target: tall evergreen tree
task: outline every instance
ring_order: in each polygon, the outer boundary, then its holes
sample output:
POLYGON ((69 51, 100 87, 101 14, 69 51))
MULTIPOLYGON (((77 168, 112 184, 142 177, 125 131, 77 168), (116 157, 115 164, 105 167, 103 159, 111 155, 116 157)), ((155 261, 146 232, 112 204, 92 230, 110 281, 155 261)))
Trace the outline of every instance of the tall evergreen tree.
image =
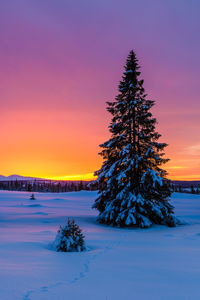
POLYGON ((93 206, 100 211, 98 219, 100 223, 110 224, 114 226, 131 226, 148 227, 154 224, 161 224, 171 226, 175 226, 177 221, 173 214, 173 208, 168 201, 171 194, 170 188, 170 184, 166 177, 167 172, 160 167, 168 161, 164 156, 163 150, 168 144, 157 142, 161 135, 155 130, 156 120, 152 115, 150 111, 155 102, 151 100, 147 100, 143 84, 143 80, 140 79, 140 68, 135 54, 132 50, 128 56, 125 67, 125 71, 119 86, 119 92, 113 102, 107 102, 107 110, 112 116, 112 120, 109 128, 111 135, 110 139, 100 146, 102 150, 100 154, 104 160, 101 169, 95 172, 98 177, 97 181, 99 188, 99 194, 93 206))

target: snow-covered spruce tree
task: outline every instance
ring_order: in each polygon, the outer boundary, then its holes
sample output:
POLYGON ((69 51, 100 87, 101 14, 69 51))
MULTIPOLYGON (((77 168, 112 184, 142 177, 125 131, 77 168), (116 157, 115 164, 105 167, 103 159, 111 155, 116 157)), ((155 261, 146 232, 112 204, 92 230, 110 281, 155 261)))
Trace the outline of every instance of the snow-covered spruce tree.
POLYGON ((102 168, 94 173, 98 176, 97 181, 99 188, 99 194, 93 206, 100 211, 98 219, 100 223, 110 224, 114 226, 136 226, 144 228, 156 224, 161 224, 171 226, 175 226, 177 221, 173 214, 173 208, 168 202, 171 194, 169 181, 166 178, 167 172, 160 167, 168 161, 164 156, 164 148, 168 145, 157 141, 161 135, 155 130, 156 120, 152 115, 150 111, 155 101, 145 99, 147 96, 143 87, 143 80, 139 79, 140 74, 138 62, 135 53, 131 51, 127 59, 124 73, 121 81, 119 85, 119 93, 116 97, 114 102, 107 102, 108 106, 107 109, 112 115, 112 120, 109 129, 111 133, 111 138, 99 147, 102 148, 101 154, 104 160, 102 168))
POLYGON ((56 238, 54 242, 54 244, 56 251, 61 252, 80 252, 85 250, 84 234, 83 236, 82 231, 80 228, 75 222, 75 221, 68 218, 67 221, 67 225, 64 227, 60 227, 57 233, 56 238))

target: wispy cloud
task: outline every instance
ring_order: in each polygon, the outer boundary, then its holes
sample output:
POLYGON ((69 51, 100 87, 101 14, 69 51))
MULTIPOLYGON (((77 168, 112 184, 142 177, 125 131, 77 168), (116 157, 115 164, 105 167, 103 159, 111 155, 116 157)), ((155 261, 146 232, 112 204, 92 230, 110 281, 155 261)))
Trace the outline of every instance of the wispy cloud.
POLYGON ((187 152, 187 154, 194 155, 200 155, 200 143, 198 144, 197 144, 190 146, 186 148, 185 147, 185 152, 187 152))
POLYGON ((167 167, 167 169, 176 169, 174 170, 179 169, 185 169, 189 167, 185 166, 169 166, 171 167, 167 167))

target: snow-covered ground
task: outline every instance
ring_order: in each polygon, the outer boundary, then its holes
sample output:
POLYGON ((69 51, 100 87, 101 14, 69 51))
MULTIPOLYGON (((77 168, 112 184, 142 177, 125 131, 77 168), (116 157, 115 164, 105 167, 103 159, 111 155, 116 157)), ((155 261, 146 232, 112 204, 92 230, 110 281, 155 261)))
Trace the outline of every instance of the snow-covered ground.
POLYGON ((80 192, 57 194, 35 194, 37 199, 30 201, 30 193, 16 192, 8 192, 0 191, 0 300, 7 300, 135 300, 185 300, 200 300, 200 195, 181 194, 175 193, 172 198, 175 208, 176 215, 188 224, 174 228, 169 228, 162 226, 154 226, 149 229, 120 229, 99 225, 96 221, 97 212, 90 208, 96 196, 96 192, 80 192), (81 253, 58 253, 52 250, 49 244, 54 240, 59 225, 64 224, 67 216, 74 217, 83 230, 86 237, 88 251, 81 253))

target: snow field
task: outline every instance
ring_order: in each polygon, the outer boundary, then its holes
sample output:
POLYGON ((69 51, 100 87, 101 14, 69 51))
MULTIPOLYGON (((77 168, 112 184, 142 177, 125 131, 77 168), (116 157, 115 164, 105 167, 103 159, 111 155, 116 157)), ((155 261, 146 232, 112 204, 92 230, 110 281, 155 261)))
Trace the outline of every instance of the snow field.
POLYGON ((200 300, 200 261, 199 257, 200 249, 200 195, 181 194, 177 193, 173 194, 172 202, 175 206, 175 215, 185 221, 186 225, 173 228, 162 226, 154 226, 148 229, 120 229, 101 225, 96 222, 97 211, 90 209, 98 193, 85 191, 69 193, 50 194, 41 194, 35 193, 36 200, 29 200, 31 193, 0 191, 0 300, 63 300, 67 299, 74 300, 144 300, 148 299, 157 300, 165 299, 176 300, 200 300), (57 253, 51 248, 51 244, 54 240, 60 224, 64 224, 67 218, 72 216, 84 232, 88 251, 79 253, 57 253))

